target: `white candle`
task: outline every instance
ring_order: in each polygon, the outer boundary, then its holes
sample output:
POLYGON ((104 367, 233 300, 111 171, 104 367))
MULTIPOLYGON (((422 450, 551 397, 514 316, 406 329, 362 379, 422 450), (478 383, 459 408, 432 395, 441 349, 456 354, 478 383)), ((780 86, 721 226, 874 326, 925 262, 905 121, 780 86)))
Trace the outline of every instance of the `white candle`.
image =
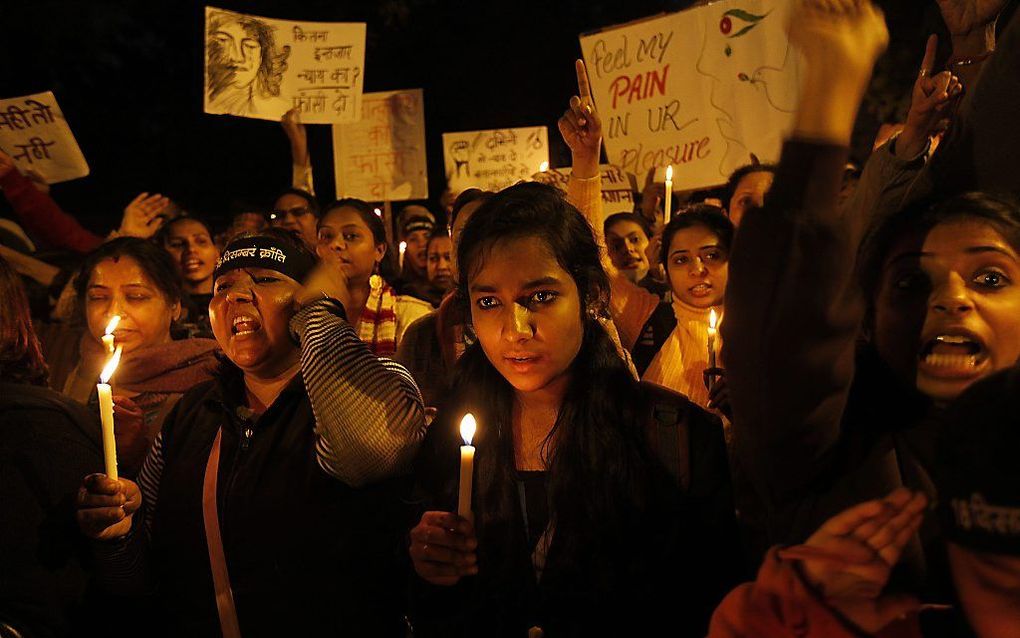
POLYGON ((407 248, 407 244, 404 240, 399 243, 399 268, 402 272, 404 261, 405 253, 407 248))
POLYGON ((709 316, 708 339, 708 345, 709 367, 715 368, 717 360, 715 345, 716 340, 718 316, 714 308, 711 308, 709 316))
POLYGON ((118 479, 112 394, 112 389, 108 382, 118 366, 122 352, 122 347, 118 346, 102 371, 100 377, 100 383, 96 386, 99 400, 106 475, 110 478, 116 480, 118 479))
POLYGON ((672 165, 668 165, 665 174, 665 189, 664 212, 664 224, 668 225, 670 221, 671 217, 672 185, 673 170, 672 165))
POLYGON ((102 342, 108 354, 114 354, 115 346, 114 342, 115 338, 113 334, 112 334, 118 325, 121 318, 119 315, 114 315, 106 327, 104 336, 102 338, 102 342))
POLYGON ((471 443, 476 430, 476 423, 472 414, 468 413, 463 418, 460 425, 460 432, 465 444, 460 449, 460 476, 458 510, 458 514, 465 519, 474 520, 471 506, 472 499, 473 465, 475 450, 471 443))

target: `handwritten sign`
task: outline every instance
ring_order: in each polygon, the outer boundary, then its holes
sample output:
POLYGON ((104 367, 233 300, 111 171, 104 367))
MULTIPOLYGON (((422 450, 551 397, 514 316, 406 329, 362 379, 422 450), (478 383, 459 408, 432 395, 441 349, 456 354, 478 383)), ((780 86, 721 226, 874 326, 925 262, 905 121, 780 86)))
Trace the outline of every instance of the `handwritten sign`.
POLYGON ((523 180, 538 172, 544 163, 548 166, 548 135, 546 127, 519 128, 450 133, 443 133, 444 159, 449 188, 456 194, 468 188, 475 187, 485 190, 497 191, 523 180))
MULTIPOLYGON (((623 172, 619 167, 612 165, 600 165, 600 169, 602 189, 603 211, 605 216, 623 212, 634 212, 636 204, 635 192, 637 189, 635 176, 623 172)), ((532 175, 533 180, 555 186, 566 193, 571 172, 569 168, 562 169, 551 169, 532 175)))
POLYGON ((799 57, 786 39, 784 27, 791 5, 787 0, 723 0, 707 5, 581 36, 580 41, 596 104, 602 116, 608 158, 625 171, 643 177, 649 170, 674 165, 674 189, 682 190, 723 184, 734 169, 749 162, 750 152, 765 161, 777 161, 783 137, 790 128, 799 88, 799 57))
POLYGON ((46 92, 27 96, 0 100, 0 150, 10 155, 22 171, 35 170, 50 184, 83 177, 89 175, 89 168, 52 92, 46 92))
POLYGON ((362 98, 362 116, 359 122, 333 126, 334 162, 338 198, 352 197, 370 201, 398 201, 428 198, 423 92, 420 88, 411 90, 367 93, 362 98))
POLYGON ((279 20, 238 13, 206 6, 204 113, 225 114, 258 119, 277 120, 290 108, 298 108, 304 123, 336 123, 358 121, 361 113, 366 27, 365 23, 328 23, 279 20))

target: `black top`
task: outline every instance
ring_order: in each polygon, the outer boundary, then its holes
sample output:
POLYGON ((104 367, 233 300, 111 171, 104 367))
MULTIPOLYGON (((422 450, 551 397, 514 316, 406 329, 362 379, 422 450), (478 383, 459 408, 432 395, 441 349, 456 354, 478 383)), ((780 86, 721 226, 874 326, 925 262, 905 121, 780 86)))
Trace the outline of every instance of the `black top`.
POLYGON ((534 551, 549 522, 549 506, 546 485, 546 471, 519 471, 517 483, 518 493, 521 500, 521 510, 524 514, 525 531, 527 539, 527 545, 530 550, 534 551))

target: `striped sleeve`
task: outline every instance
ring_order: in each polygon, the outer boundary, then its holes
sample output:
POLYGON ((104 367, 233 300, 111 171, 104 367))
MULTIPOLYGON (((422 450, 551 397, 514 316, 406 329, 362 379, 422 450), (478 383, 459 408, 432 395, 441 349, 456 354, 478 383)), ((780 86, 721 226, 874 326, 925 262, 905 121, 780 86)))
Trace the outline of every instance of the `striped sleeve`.
POLYGON ((149 582, 146 556, 157 500, 158 490, 164 464, 162 445, 162 433, 159 432, 137 478, 137 482, 142 495, 142 506, 136 513, 130 531, 123 537, 109 541, 93 541, 93 551, 97 560, 96 577, 105 588, 114 592, 136 593, 149 590, 149 582))
POLYGON ((318 463, 325 472, 351 486, 357 487, 408 471, 410 463, 424 437, 426 427, 422 397, 412 377, 402 365, 387 359, 376 357, 344 318, 344 308, 334 300, 324 299, 302 309, 291 321, 291 329, 301 345, 301 371, 314 413, 318 463))

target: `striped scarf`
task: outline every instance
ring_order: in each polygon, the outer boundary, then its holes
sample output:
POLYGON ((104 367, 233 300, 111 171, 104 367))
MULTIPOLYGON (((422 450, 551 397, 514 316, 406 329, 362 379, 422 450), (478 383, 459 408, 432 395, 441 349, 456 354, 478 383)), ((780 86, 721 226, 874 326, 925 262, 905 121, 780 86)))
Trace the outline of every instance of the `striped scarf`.
POLYGON ((358 325, 358 333, 360 338, 369 345, 371 351, 377 356, 391 357, 396 351, 396 296, 392 288, 384 282, 378 289, 370 288, 370 293, 358 325))

